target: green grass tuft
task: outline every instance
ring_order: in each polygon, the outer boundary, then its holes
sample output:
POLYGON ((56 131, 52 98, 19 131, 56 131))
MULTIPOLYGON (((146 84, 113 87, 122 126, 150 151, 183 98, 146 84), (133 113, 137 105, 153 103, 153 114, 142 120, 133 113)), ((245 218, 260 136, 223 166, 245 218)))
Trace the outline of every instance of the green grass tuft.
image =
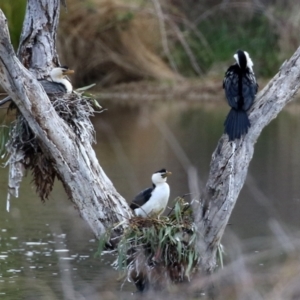
MULTIPOLYGON (((158 266, 162 266, 169 271, 169 276, 173 282, 183 281, 190 278, 190 276, 195 270, 199 257, 196 248, 196 242, 199 237, 194 226, 192 212, 189 204, 185 202, 183 198, 177 198, 171 215, 166 217, 156 218, 148 218, 134 217, 129 221, 129 225, 126 229, 119 242, 117 249, 109 252, 117 256, 114 265, 116 269, 125 273, 134 270, 140 274, 140 270, 135 270, 136 265, 141 265, 141 260, 152 268, 158 266), (174 268, 181 271, 174 275, 174 268)), ((98 254, 103 253, 105 244, 110 241, 110 235, 108 232, 99 242, 98 254)))
POLYGON ((0 128, 0 159, 3 160, 7 157, 8 153, 7 152, 6 145, 9 139, 11 129, 11 125, 1 125, 0 128))

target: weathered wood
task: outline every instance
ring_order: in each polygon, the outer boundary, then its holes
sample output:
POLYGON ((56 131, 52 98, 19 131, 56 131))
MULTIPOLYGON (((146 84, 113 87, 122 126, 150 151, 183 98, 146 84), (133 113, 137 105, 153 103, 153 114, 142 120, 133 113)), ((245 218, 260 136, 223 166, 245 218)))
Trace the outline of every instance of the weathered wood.
MULTIPOLYGON (((50 1, 44 0, 28 0, 27 2, 26 13, 23 25, 18 52, 18 56, 23 65, 34 74, 36 78, 41 79, 48 75, 50 70, 55 66, 59 65, 59 61, 56 49, 56 37, 58 24, 59 20, 60 10, 59 0, 54 0, 50 1)), ((9 211, 11 195, 18 197, 19 188, 24 174, 24 167, 21 161, 24 160, 25 154, 22 149, 13 149, 13 155, 12 152, 8 163, 9 167, 9 180, 8 184, 9 188, 9 192, 7 196, 7 210, 9 211)))
MULTIPOLYGON (((38 140, 43 150, 56 164, 58 172, 69 196, 75 204, 81 215, 89 225, 96 236, 98 237, 106 231, 106 229, 116 223, 126 220, 131 216, 131 212, 126 202, 115 189, 112 183, 105 174, 99 164, 94 151, 88 141, 79 141, 71 130, 62 119, 58 116, 49 100, 47 95, 33 74, 26 69, 20 62, 16 56, 10 42, 6 18, 0 9, 0 83, 13 100, 24 117, 38 140)), ((26 64, 33 68, 33 64, 27 60, 26 64)), ((34 49, 35 45, 33 43, 31 49, 34 49)))
POLYGON ((240 139, 229 143, 227 135, 223 135, 219 141, 217 147, 212 156, 208 181, 204 192, 202 204, 195 208, 196 221, 199 232, 202 237, 199 242, 199 248, 202 258, 200 264, 202 268, 207 271, 213 270, 216 266, 215 255, 222 236, 240 192, 244 184, 248 170, 249 165, 254 153, 254 146, 263 128, 270 123, 272 119, 276 118, 278 114, 288 102, 290 102, 300 86, 300 47, 287 62, 285 62, 278 73, 258 95, 253 106, 249 112, 249 118, 252 125, 247 135, 240 139))
POLYGON ((28 0, 27 3, 25 18, 23 25, 18 52, 17 55, 22 64, 35 75, 37 79, 44 78, 54 66, 60 65, 56 48, 56 38, 60 12, 60 0, 28 0))

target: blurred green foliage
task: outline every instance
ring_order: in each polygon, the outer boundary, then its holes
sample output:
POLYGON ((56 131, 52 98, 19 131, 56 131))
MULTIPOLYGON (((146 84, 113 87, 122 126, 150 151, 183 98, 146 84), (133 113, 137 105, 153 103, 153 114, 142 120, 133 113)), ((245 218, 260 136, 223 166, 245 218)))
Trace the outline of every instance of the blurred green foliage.
MULTIPOLYGON (((227 65, 233 62, 233 54, 239 49, 248 51, 254 62, 254 70, 258 76, 269 77, 273 75, 278 69, 280 63, 279 56, 279 36, 264 14, 256 13, 244 17, 242 12, 239 14, 229 14, 222 12, 216 13, 198 23, 195 30, 186 29, 183 25, 180 29, 183 35, 204 74, 216 65, 224 63, 227 65), (203 38, 199 38, 199 33, 203 38), (206 39, 206 43, 202 42, 206 39)), ((8 20, 9 28, 13 45, 17 48, 26 6, 26 0, 1 0, 1 8, 4 12, 8 20)), ((181 74, 185 76, 192 77, 197 76, 191 64, 189 55, 177 39, 171 46, 171 54, 181 74)), ((130 11, 125 11, 125 13, 119 15, 119 21, 131 21, 135 15, 130 11)), ((93 1, 88 1, 88 5, 95 4, 93 1)))
POLYGON ((22 26, 25 14, 26 5, 27 1, 25 0, 1 0, 0 3, 0 8, 3 12, 8 20, 8 24, 10 33, 11 41, 15 49, 17 49, 22 28, 22 26))
MULTIPOLYGON (((195 34, 190 32, 186 38, 200 66, 204 71, 208 71, 212 67, 214 63, 221 62, 226 62, 231 59, 233 63, 233 55, 238 49, 245 50, 249 53, 254 63, 254 69, 260 71, 256 74, 267 78, 275 73, 279 66, 278 53, 279 55, 278 37, 274 29, 272 29, 270 24, 264 15, 256 15, 250 19, 243 21, 238 21, 233 18, 225 18, 217 15, 210 19, 202 22, 197 26, 197 30, 203 35, 206 40, 209 47, 205 46, 195 34)), ((189 58, 181 45, 178 44, 174 49, 173 53, 176 62, 181 72, 187 76, 194 76, 195 74, 189 62, 189 58)))

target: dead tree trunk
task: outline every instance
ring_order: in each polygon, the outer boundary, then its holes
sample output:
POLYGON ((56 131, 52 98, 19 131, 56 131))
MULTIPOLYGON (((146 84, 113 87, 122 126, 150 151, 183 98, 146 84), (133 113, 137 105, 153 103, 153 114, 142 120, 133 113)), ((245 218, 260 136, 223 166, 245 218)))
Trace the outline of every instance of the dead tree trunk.
POLYGON ((202 204, 195 208, 196 223, 200 234, 202 237, 199 242, 199 250, 202 258, 200 262, 201 269, 209 272, 216 267, 216 252, 226 226, 238 197, 239 193, 243 186, 245 181, 249 165, 254 153, 254 146, 263 128, 270 123, 293 97, 300 87, 300 49, 299 47, 292 57, 282 65, 279 71, 264 89, 257 96, 254 104, 249 113, 249 118, 252 125, 247 135, 240 139, 229 143, 227 135, 223 135, 219 141, 217 147, 212 156, 209 178, 204 192, 202 204))
MULTIPOLYGON (((63 183, 68 195, 78 209, 81 215, 91 228, 95 235, 99 237, 105 232, 107 228, 115 224, 128 219, 132 215, 126 202, 115 189, 113 185, 100 166, 90 142, 87 138, 79 139, 70 128, 58 115, 51 104, 47 95, 37 80, 49 74, 49 69, 58 64, 58 59, 55 46, 55 40, 59 14, 59 0, 29 0, 18 54, 22 61, 17 58, 10 42, 6 18, 0 9, 0 83, 12 99, 27 122, 35 137, 43 151, 53 163, 59 177, 63 183)), ((20 161, 12 162, 18 166, 15 170, 20 171, 21 158, 20 161)), ((22 174, 17 174, 21 180, 22 174)), ((18 184, 13 188, 18 190, 18 184)))

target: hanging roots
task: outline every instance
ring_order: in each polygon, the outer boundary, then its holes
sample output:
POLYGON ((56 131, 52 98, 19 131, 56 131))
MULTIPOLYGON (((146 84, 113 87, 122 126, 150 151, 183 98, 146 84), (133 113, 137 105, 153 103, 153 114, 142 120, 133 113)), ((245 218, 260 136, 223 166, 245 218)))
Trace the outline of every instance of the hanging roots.
MULTIPOLYGON (((53 186, 55 178, 59 178, 54 164, 50 157, 43 152, 38 140, 28 125, 25 119, 17 109, 12 102, 8 110, 16 111, 16 119, 11 124, 6 148, 9 158, 6 164, 10 166, 9 183, 9 187, 14 187, 14 191, 10 189, 10 193, 17 197, 18 190, 23 174, 23 170, 31 170, 36 191, 43 202, 48 198, 53 186)), ((93 126, 89 117, 94 115, 93 101, 95 100, 75 92, 71 94, 65 94, 49 96, 54 108, 58 114, 70 127, 80 141, 85 141, 91 143, 95 142, 95 134, 93 126)))
POLYGON ((196 248, 196 241, 198 237, 193 220, 192 211, 189 204, 185 202, 183 198, 177 198, 171 215, 167 217, 153 218, 148 218, 134 217, 129 220, 129 224, 121 238, 116 249, 109 251, 102 251, 110 239, 110 233, 107 233, 100 241, 99 249, 98 253, 112 253, 117 257, 113 265, 117 270, 125 272, 128 280, 134 282, 138 290, 142 291, 146 290, 149 286, 159 289, 166 287, 171 283, 175 283, 188 281, 192 275, 196 272, 196 267, 199 257, 196 248))

